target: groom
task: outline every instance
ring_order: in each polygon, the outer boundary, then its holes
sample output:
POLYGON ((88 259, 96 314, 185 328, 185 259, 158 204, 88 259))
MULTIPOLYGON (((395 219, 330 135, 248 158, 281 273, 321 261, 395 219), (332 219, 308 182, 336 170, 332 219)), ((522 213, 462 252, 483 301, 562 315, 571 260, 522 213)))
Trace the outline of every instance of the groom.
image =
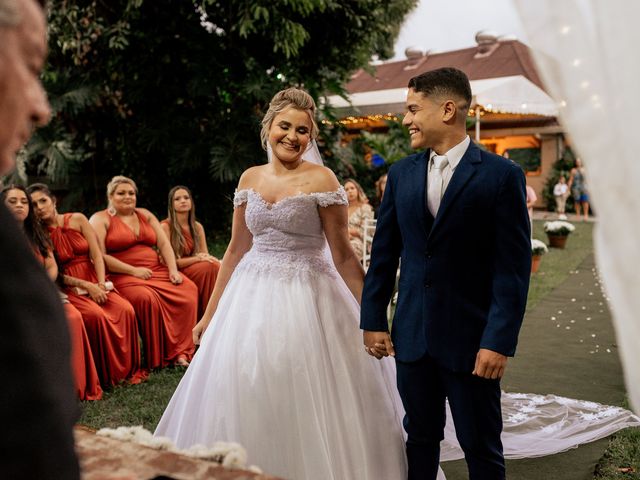
POLYGON ((404 424, 408 436, 406 445, 410 480, 436 479, 439 461, 439 447, 445 423, 445 399, 449 401, 458 439, 464 452, 471 479, 505 479, 505 470, 501 439, 500 381, 509 356, 513 356, 526 304, 531 262, 530 231, 523 171, 513 162, 478 148, 466 134, 466 121, 472 97, 469 81, 463 72, 453 68, 443 68, 422 74, 410 79, 404 124, 409 130, 412 148, 427 150, 402 159, 390 168, 372 247, 371 261, 366 277, 362 300, 361 321, 366 351, 377 358, 389 355, 396 356, 397 383, 406 413, 404 424), (398 299, 390 335, 386 312, 394 287, 399 260, 401 264, 398 299))

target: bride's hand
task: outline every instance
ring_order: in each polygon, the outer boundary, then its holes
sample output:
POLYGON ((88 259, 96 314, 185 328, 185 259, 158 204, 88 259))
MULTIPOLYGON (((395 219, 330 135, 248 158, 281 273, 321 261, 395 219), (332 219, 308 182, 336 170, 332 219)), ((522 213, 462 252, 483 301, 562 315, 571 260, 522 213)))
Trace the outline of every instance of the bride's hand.
POLYGON ((203 321, 201 319, 201 321, 197 323, 195 327, 192 330, 192 338, 195 345, 199 345, 200 344, 200 340, 206 328, 203 321))
POLYGON ((395 352, 391 338, 388 332, 363 331, 363 337, 365 348, 365 350, 368 354, 380 359, 387 356, 395 356, 395 352))

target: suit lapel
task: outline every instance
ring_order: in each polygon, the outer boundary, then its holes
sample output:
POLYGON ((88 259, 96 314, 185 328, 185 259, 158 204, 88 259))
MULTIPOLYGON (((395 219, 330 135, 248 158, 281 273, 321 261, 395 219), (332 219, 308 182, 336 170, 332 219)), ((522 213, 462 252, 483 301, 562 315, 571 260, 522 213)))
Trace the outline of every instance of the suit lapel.
POLYGON ((410 177, 409 183, 410 187, 407 193, 411 195, 411 204, 415 211, 415 218, 417 218, 426 237, 429 231, 426 222, 426 215, 430 215, 426 209, 426 184, 428 150, 414 158, 413 164, 411 169, 408 173, 410 177))
POLYGON ((436 216, 431 232, 435 231, 443 220, 454 201, 465 186, 475 173, 476 169, 475 165, 481 162, 480 149, 476 146, 472 142, 457 166, 447 187, 436 216))

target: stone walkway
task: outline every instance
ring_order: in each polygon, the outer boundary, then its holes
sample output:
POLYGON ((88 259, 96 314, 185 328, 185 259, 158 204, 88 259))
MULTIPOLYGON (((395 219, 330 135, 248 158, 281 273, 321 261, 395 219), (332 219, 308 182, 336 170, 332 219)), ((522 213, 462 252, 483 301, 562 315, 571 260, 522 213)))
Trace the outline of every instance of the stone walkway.
MULTIPOLYGON (((625 398, 625 387, 609 310, 595 267, 594 259, 591 254, 581 264, 577 270, 572 272, 565 282, 544 298, 526 317, 522 328, 516 357, 510 360, 502 386, 505 391, 545 394, 549 393, 611 405, 622 405, 625 398)), ((560 454, 533 459, 507 461, 507 477, 511 480, 592 480, 595 466, 609 444, 606 438, 560 454)), ((468 478, 464 460, 442 464, 448 480, 460 480, 468 478)))

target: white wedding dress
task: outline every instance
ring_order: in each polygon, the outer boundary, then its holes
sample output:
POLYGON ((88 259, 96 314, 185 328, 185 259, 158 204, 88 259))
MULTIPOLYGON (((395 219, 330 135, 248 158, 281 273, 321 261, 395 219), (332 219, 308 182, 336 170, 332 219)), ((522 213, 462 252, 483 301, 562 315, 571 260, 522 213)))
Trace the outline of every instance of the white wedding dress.
MULTIPOLYGON (((395 385, 395 366, 391 358, 378 361, 364 352, 359 324, 359 306, 334 267, 327 250, 318 208, 348 203, 343 188, 334 192, 299 194, 270 205, 254 190, 238 190, 233 201, 236 207, 246 204, 246 223, 253 236, 253 246, 236 267, 197 352, 158 425, 154 435, 168 437, 181 449, 197 444, 210 445, 217 441, 236 441, 246 448, 250 462, 270 474, 294 480, 401 480, 406 478, 402 406, 395 385)), ((512 459, 555 453, 604 436, 628 425, 640 425, 638 419, 623 409, 549 396, 503 395, 505 454, 512 459)), ((442 460, 463 458, 449 421, 442 449, 442 460)))

